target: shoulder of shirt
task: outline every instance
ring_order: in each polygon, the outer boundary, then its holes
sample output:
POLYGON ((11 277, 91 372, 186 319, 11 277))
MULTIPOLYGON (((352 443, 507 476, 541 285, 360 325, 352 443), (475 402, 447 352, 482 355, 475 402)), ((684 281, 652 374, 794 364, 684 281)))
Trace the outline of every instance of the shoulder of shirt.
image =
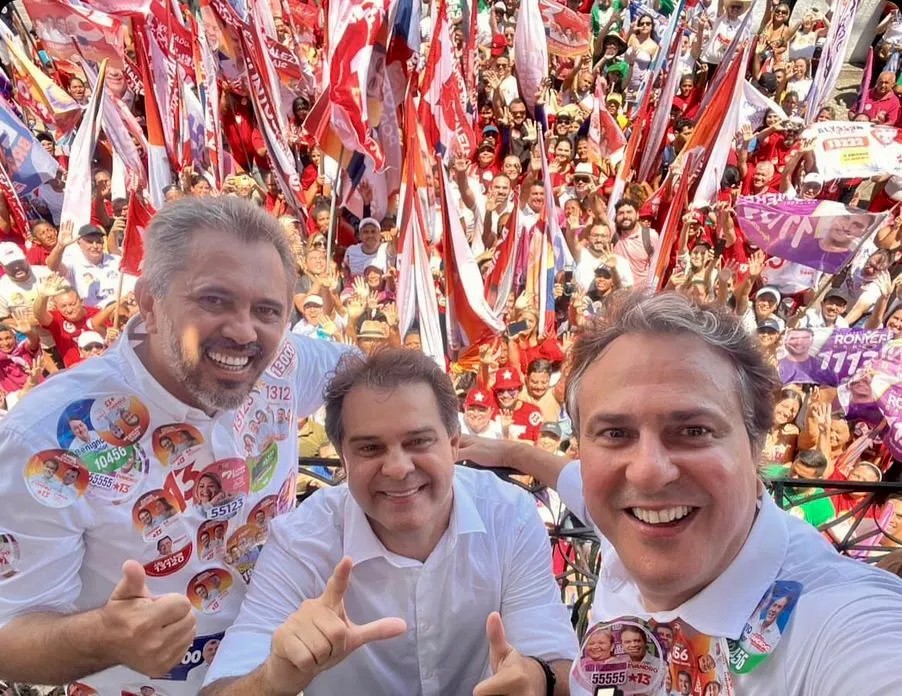
POLYGON ((504 520, 511 520, 509 513, 511 508, 527 510, 535 513, 535 503, 533 497, 524 489, 516 485, 503 480, 491 471, 455 465, 455 478, 471 497, 481 516, 484 520, 491 516, 504 520))
POLYGON ((276 517, 272 520, 270 529, 272 533, 286 540, 286 545, 295 546, 298 540, 314 537, 336 540, 340 540, 344 524, 344 508, 350 494, 346 483, 337 486, 321 488, 308 497, 292 511, 276 517), (310 535, 310 529, 316 529, 316 534, 310 535))
POLYGON ((119 392, 130 393, 135 391, 124 381, 117 351, 111 351, 104 355, 91 358, 52 376, 21 399, 0 422, 0 435, 12 435, 27 438, 28 446, 37 450, 43 447, 39 439, 34 436, 38 433, 50 433, 54 444, 58 418, 63 410, 70 402, 119 392))
POLYGON ((333 368, 346 353, 357 351, 355 347, 331 341, 326 341, 290 332, 288 336, 299 353, 298 360, 298 370, 305 367, 304 361, 318 358, 333 363, 333 368))

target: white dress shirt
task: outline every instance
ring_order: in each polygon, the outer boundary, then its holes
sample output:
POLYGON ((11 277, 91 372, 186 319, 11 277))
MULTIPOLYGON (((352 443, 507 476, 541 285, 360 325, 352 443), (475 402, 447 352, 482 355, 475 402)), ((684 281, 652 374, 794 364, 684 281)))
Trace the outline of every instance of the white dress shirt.
POLYGON ((266 530, 256 526, 254 514, 263 509, 267 521, 294 508, 298 456, 296 435, 271 429, 268 436, 254 438, 256 449, 248 456, 244 439, 256 417, 271 422, 281 409, 294 423, 320 406, 326 377, 346 349, 329 342, 288 336, 245 404, 233 411, 222 411, 212 417, 177 400, 148 373, 132 347, 147 336, 138 317, 127 324, 124 336, 108 351, 55 376, 26 395, 0 423, 0 535, 14 538, 19 552, 13 570, 0 577, 0 628, 19 615, 40 610, 67 614, 102 607, 120 579, 123 561, 134 558, 144 565, 152 594, 185 593, 193 600, 198 638, 165 680, 151 680, 125 667, 116 667, 80 680, 101 696, 119 696, 122 690, 147 685, 168 696, 195 696, 207 667, 202 652, 207 641, 218 639, 237 616, 253 566, 225 553, 230 545, 250 551, 265 540, 266 530), (201 472, 218 469, 226 497, 218 506, 200 502, 192 494, 201 472), (73 434, 70 422, 80 419, 93 441, 88 445, 73 434), (48 480, 42 459, 51 455, 64 462, 48 480), (208 578, 206 602, 189 590, 208 578), (74 468, 80 473, 75 482, 64 486, 63 475, 74 468), (115 431, 125 435, 127 443, 112 443, 115 431), (168 450, 159 444, 164 435, 171 443, 168 450))
MULTIPOLYGON (((715 581, 673 611, 649 613, 645 609, 639 591, 611 544, 600 535, 603 570, 596 588, 591 615, 593 623, 630 615, 666 623, 679 618, 704 634, 737 640, 765 593, 778 580, 799 582, 802 586, 801 595, 775 651, 760 666, 747 674, 732 674, 737 696, 897 696, 902 693, 902 675, 898 654, 902 639, 902 580, 886 572, 838 554, 813 527, 780 510, 769 495, 764 495, 749 537, 732 563, 715 581)), ((579 461, 569 464, 559 476, 557 489, 563 501, 583 522, 591 523, 584 501, 579 461)))
POLYGON ((228 630, 204 683, 250 673, 268 658, 273 632, 308 598, 320 597, 336 565, 347 554, 355 564, 344 603, 348 617, 358 625, 386 617, 403 617, 409 629, 404 636, 363 646, 338 665, 316 677, 304 691, 305 696, 337 695, 365 693, 369 696, 397 696, 470 694, 477 683, 490 674, 485 623, 490 612, 500 611, 509 642, 523 654, 539 656, 546 660, 573 659, 577 651, 576 639, 551 570, 551 553, 547 534, 531 497, 523 490, 502 481, 490 472, 456 467, 453 487, 454 501, 448 529, 424 563, 389 552, 374 533, 365 514, 351 496, 346 485, 318 491, 292 513, 273 522, 268 542, 258 561, 253 581, 235 624, 228 630))

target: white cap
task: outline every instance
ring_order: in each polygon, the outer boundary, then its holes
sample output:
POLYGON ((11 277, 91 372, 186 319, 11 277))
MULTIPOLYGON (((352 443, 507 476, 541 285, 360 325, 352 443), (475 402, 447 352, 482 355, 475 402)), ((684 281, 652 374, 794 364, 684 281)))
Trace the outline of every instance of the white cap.
POLYGON ((4 242, 0 244, 0 264, 4 265, 9 265, 13 263, 26 260, 25 254, 19 246, 12 242, 4 242))
POLYGON ((86 331, 78 336, 77 341, 78 348, 85 349, 89 345, 98 343, 100 344, 104 344, 104 339, 99 333, 92 331, 86 331))
POLYGON ((375 226, 376 228, 381 230, 381 223, 373 217, 362 218, 357 229, 362 230, 365 226, 370 225, 375 226))
POLYGON ((312 305, 322 307, 324 306, 324 302, 321 296, 317 294, 313 293, 307 295, 304 300, 303 306, 312 305))
POLYGON ((808 172, 802 179, 803 184, 823 185, 823 180, 820 174, 816 172, 808 172))
POLYGON ((594 176, 594 172, 592 164, 587 162, 581 162, 576 165, 574 172, 575 175, 583 175, 594 176))
POLYGON ((776 287, 770 286, 764 286, 756 293, 755 297, 756 299, 765 295, 770 295, 776 298, 776 302, 778 303, 782 300, 782 296, 780 292, 776 287))

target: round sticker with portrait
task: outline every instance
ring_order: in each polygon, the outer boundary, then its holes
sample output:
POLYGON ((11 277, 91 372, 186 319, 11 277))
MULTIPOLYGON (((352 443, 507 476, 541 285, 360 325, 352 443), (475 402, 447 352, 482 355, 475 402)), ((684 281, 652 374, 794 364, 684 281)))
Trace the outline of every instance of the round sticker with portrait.
POLYGON ((122 687, 120 696, 169 696, 166 692, 148 683, 138 683, 125 686, 122 687))
POLYGON ((66 508, 84 496, 89 482, 89 472, 75 454, 59 449, 52 449, 39 452, 30 458, 26 465, 24 474, 27 487, 34 498, 44 505, 55 508, 66 508))
POLYGON ((296 494, 297 479, 298 475, 296 471, 292 471, 283 483, 279 491, 276 506, 276 515, 280 515, 291 511, 295 506, 297 492, 296 494))
POLYGON ((88 498, 119 504, 128 500, 136 494, 149 472, 149 461, 142 447, 138 444, 124 447, 107 447, 103 450, 84 452, 81 457, 84 465, 90 471, 88 498))
POLYGON ((134 526, 142 533, 144 541, 155 544, 165 536, 180 536, 184 528, 181 524, 178 505, 174 498, 166 491, 162 489, 155 489, 140 496, 133 507, 132 513, 134 526))
POLYGON ((87 452, 105 449, 110 445, 98 434, 91 418, 91 410, 95 399, 81 399, 69 403, 63 410, 57 422, 57 440, 61 448, 69 450, 80 456, 87 452))
POLYGON ((247 524, 237 529, 228 539, 226 547, 225 560, 226 564, 235 569, 246 583, 250 582, 252 572, 266 538, 265 531, 252 524, 247 524))
POLYGON ((204 439, 199 430, 193 426, 183 423, 163 425, 155 430, 152 437, 154 454, 161 463, 173 470, 180 470, 196 462, 204 439))
POLYGON ((205 561, 210 561, 223 558, 225 553, 225 548, 228 524, 225 520, 210 520, 203 523, 198 527, 197 534, 197 554, 200 560, 205 561))
POLYGON ((220 568, 214 568, 200 572, 189 581, 186 592, 189 599, 197 610, 206 614, 214 614, 221 610, 233 584, 233 580, 231 574, 228 570, 220 568))
POLYGON ((236 458, 218 460, 204 469, 195 481, 192 496, 195 508, 205 519, 231 519, 244 507, 250 484, 247 466, 244 460, 236 458))
POLYGON ((14 576, 18 572, 18 568, 20 557, 20 552, 18 543, 15 537, 10 533, 0 533, 0 579, 8 579, 14 576))
POLYGON ((583 641, 579 658, 574 664, 572 672, 576 682, 591 694, 599 687, 610 687, 618 689, 624 694, 656 693, 665 680, 666 663, 661 646, 654 635, 643 622, 635 619, 595 624, 587 633, 583 641))
POLYGON ((186 534, 175 537, 168 535, 161 536, 152 548, 152 559, 144 563, 145 572, 152 577, 163 577, 174 574, 183 568, 190 560, 193 548, 192 542, 186 534))
POLYGON ((66 696, 99 696, 97 691, 91 686, 78 682, 69 683, 66 689, 66 696))
POLYGON ((134 396, 124 395, 111 395, 100 399, 96 399, 91 409, 91 420, 96 428, 99 435, 110 444, 116 446, 123 446, 136 443, 142 438, 149 425, 149 412, 145 405, 134 396))
POLYGON ((268 533, 269 523, 277 514, 278 499, 276 495, 267 495, 255 504, 248 515, 247 522, 268 533))

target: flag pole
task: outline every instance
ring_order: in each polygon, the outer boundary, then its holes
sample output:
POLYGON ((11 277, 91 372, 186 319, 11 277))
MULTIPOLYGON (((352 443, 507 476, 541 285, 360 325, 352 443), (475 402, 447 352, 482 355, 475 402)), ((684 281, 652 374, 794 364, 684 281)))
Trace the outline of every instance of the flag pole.
POLYGON ((337 202, 341 186, 342 162, 345 152, 344 144, 340 149, 338 161, 338 169, 336 179, 332 187, 332 196, 329 226, 327 240, 327 269, 331 269, 330 263, 332 259, 332 249, 334 236, 337 223, 336 218, 336 214, 337 202))
POLYGON ((115 315, 113 319, 113 329, 119 331, 120 317, 119 305, 121 301, 123 289, 125 272, 121 267, 121 259, 125 259, 125 246, 127 239, 126 230, 128 229, 129 215, 132 205, 132 200, 137 193, 132 190, 129 204, 125 210, 123 236, 122 244, 120 248, 120 264, 118 284, 117 290, 115 315))

